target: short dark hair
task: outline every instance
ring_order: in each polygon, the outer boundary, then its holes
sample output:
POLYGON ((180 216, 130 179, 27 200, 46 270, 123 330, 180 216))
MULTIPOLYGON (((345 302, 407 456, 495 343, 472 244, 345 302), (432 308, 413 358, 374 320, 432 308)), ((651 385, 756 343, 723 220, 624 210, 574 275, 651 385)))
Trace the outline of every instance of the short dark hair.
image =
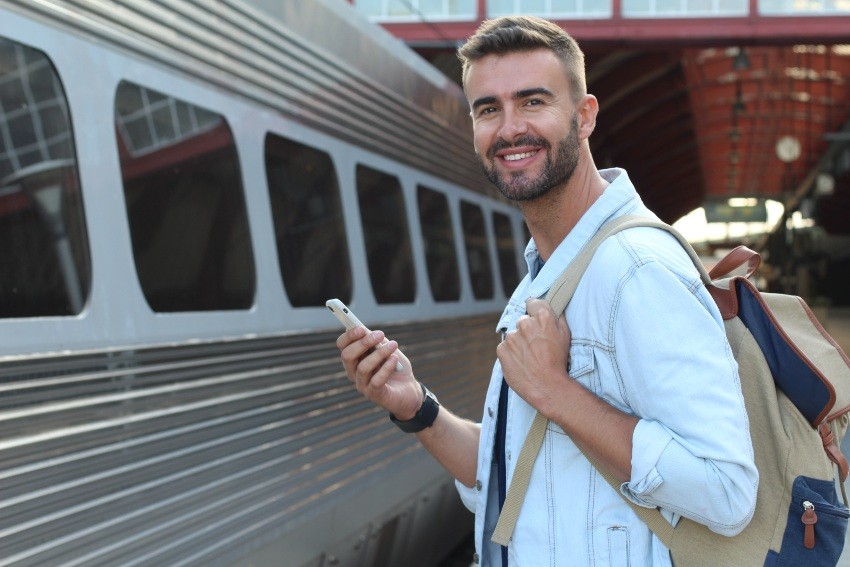
POLYGON ((463 79, 465 83, 469 65, 489 55, 502 55, 515 52, 530 51, 543 48, 552 50, 562 62, 570 84, 574 101, 585 95, 587 90, 586 85, 584 55, 577 43, 567 32, 553 22, 533 16, 509 16, 484 21, 473 35, 458 50, 458 56, 462 63, 463 79))

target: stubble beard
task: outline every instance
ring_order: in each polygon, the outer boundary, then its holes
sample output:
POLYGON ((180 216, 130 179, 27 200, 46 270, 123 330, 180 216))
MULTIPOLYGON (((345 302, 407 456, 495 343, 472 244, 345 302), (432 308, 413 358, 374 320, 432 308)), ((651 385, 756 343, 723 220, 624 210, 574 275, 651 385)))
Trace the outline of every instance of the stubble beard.
POLYGON ((550 144, 546 139, 530 136, 526 136, 517 140, 512 144, 498 139, 487 152, 487 162, 478 154, 479 164, 486 177, 495 185, 505 198, 518 202, 535 200, 549 193, 552 189, 566 184, 571 178, 577 166, 579 156, 578 117, 574 116, 570 131, 557 145, 554 156, 550 144), (547 150, 546 160, 543 165, 543 169, 537 177, 531 178, 527 172, 510 172, 507 179, 495 168, 496 152, 506 148, 520 146, 537 146, 547 150))

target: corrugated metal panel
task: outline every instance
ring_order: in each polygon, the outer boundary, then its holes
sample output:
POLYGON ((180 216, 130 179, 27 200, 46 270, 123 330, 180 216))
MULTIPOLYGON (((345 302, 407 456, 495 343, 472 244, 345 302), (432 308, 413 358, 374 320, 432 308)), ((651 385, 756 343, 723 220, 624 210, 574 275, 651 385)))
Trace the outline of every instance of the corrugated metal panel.
MULTIPOLYGON (((447 124, 444 116, 419 106, 359 71, 348 67, 333 51, 353 48, 357 35, 341 38, 338 45, 314 46, 301 39, 299 34, 241 2, 201 0, 194 2, 175 0, 114 2, 103 0, 67 0, 27 6, 59 26, 71 25, 85 33, 140 53, 180 70, 187 71, 227 90, 254 99, 312 127, 435 175, 494 196, 499 194, 484 180, 473 157, 471 131, 468 120, 461 124, 447 124)), ((430 83, 421 79, 415 88, 435 90, 430 83)), ((322 4, 316 4, 315 10, 329 9, 322 4)), ((338 9, 351 9, 341 4, 338 9)))
MULTIPOLYGON (((202 565, 253 538, 339 503, 393 471, 396 464, 422 450, 412 436, 405 436, 389 425, 383 412, 362 401, 342 372, 334 344, 335 332, 193 345, 168 346, 2 361, 0 371, 0 565, 202 565)), ((449 320, 386 328, 415 362, 418 377, 433 387, 445 404, 461 415, 478 416, 494 353, 493 316, 466 320, 449 320)), ((327 534, 327 545, 334 543, 334 534, 327 534)))

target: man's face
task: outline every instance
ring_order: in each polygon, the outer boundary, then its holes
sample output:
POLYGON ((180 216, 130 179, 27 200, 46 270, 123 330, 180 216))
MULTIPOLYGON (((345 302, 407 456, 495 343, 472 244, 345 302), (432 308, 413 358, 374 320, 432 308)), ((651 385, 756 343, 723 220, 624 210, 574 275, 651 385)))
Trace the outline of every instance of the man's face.
POLYGON ((482 170, 507 198, 519 201, 535 199, 547 193, 551 188, 565 184, 573 174, 579 159, 579 121, 575 106, 570 97, 570 86, 563 67, 555 54, 546 48, 533 51, 488 56, 471 64, 466 75, 465 88, 472 112, 475 148, 482 170))

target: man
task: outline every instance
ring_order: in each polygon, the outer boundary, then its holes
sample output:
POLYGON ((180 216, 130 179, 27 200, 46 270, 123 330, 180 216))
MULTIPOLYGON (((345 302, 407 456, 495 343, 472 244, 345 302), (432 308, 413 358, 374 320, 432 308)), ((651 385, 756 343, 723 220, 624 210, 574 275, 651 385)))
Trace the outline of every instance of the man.
POLYGON ((460 50, 465 91, 473 119, 475 151, 488 178, 521 207, 533 238, 526 251, 529 273, 516 289, 498 325, 507 335, 499 347, 481 425, 468 422, 439 407, 414 378, 409 360, 379 330, 367 335, 361 326, 337 339, 346 371, 361 393, 390 412, 402 429, 416 432, 422 444, 456 477, 463 502, 475 513, 476 561, 495 566, 671 565, 670 553, 630 509, 623 496, 643 506, 659 507, 672 524, 684 515, 730 537, 743 529, 753 514, 758 480, 737 371, 718 312, 686 253, 667 232, 649 228, 632 228, 606 240, 595 255, 565 313, 556 314, 539 298, 605 222, 626 213, 650 216, 623 169, 596 170, 588 143, 598 112, 597 100, 586 92, 583 55, 571 37, 549 21, 529 17, 510 17, 485 22, 460 50), (551 420, 512 539, 505 549, 489 541, 520 450, 536 411, 551 420), (610 487, 580 452, 579 445, 622 482, 620 495, 610 487))

